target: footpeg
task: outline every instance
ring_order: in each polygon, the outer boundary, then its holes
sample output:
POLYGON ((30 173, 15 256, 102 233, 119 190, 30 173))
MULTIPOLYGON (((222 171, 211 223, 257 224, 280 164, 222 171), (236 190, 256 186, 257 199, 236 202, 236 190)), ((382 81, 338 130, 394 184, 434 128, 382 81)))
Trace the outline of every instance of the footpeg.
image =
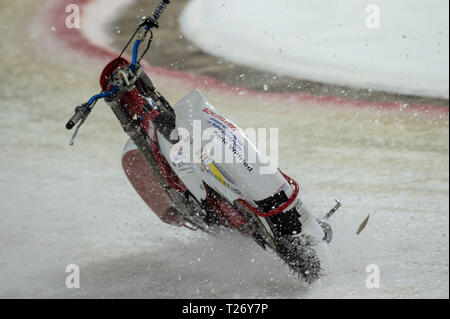
POLYGON ((327 214, 322 217, 322 220, 327 220, 332 216, 333 216, 336 211, 342 206, 341 202, 339 200, 335 199, 336 204, 327 214))
POLYGON ((340 201, 336 199, 335 200, 336 204, 327 214, 323 216, 321 220, 317 218, 317 220, 323 231, 325 235, 323 239, 323 241, 327 243, 328 244, 330 243, 333 237, 333 232, 331 226, 326 222, 325 221, 329 219, 342 205, 340 201))

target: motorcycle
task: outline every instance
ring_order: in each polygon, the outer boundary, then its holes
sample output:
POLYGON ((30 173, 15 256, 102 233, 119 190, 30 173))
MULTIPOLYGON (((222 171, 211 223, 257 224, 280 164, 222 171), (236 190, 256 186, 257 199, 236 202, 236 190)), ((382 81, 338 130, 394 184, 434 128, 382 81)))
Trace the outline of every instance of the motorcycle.
POLYGON ((268 172, 263 169, 271 165, 269 159, 259 151, 239 127, 212 106, 198 89, 183 98, 173 107, 156 88, 140 63, 151 47, 154 29, 159 27, 158 20, 171 1, 163 0, 151 16, 143 17, 136 30, 119 56, 106 66, 100 77, 101 92, 76 108, 75 113, 65 127, 70 130, 78 124, 70 143, 72 146, 79 130, 99 100, 104 99, 111 109, 130 138, 123 149, 122 166, 127 176, 136 191, 152 210, 166 223, 206 232, 213 235, 224 229, 236 231, 252 239, 264 249, 271 249, 288 265, 291 270, 305 281, 311 283, 318 279, 322 271, 321 263, 316 247, 323 242, 328 245, 332 238, 332 229, 326 221, 342 206, 337 200, 334 209, 321 218, 316 218, 309 212, 300 199, 298 183, 277 168, 268 172), (199 127, 207 128, 212 138, 206 141, 192 138, 198 133, 199 127), (122 56, 135 39, 131 63, 122 56), (224 150, 230 161, 221 161, 217 157, 218 150, 224 150), (147 40, 147 46, 139 57, 139 48, 147 40), (254 160, 250 160, 249 154, 253 154, 254 160))

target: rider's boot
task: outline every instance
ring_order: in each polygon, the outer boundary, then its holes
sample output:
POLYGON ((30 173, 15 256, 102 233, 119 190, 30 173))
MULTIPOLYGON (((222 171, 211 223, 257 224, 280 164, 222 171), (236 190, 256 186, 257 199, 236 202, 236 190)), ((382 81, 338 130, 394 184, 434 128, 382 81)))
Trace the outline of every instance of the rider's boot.
MULTIPOLYGON (((275 238, 289 236, 298 236, 305 233, 319 240, 323 240, 326 235, 323 230, 301 201, 299 197, 297 197, 293 204, 284 211, 271 217, 267 217, 266 220, 275 238)), ((266 212, 278 207, 288 201, 288 197, 284 191, 282 191, 262 201, 257 202, 258 206, 262 212, 266 212)))

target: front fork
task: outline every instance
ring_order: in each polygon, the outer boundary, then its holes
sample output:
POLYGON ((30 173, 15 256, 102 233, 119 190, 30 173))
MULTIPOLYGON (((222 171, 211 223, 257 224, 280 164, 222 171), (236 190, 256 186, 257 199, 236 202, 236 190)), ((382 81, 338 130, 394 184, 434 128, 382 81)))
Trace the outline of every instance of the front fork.
POLYGON ((159 164, 153 151, 149 134, 151 122, 160 131, 170 135, 172 127, 175 128, 175 117, 170 115, 172 109, 169 104, 155 89, 151 81, 143 71, 142 67, 138 64, 131 70, 126 60, 123 59, 119 60, 113 60, 105 69, 101 77, 101 83, 103 90, 107 90, 107 88, 116 86, 118 89, 116 93, 105 98, 105 102, 109 105, 126 132, 140 151, 147 162, 154 171, 160 183, 167 191, 170 187, 159 167, 159 164))
POLYGON ((119 90, 105 101, 110 102, 114 100, 122 102, 128 113, 131 117, 140 121, 143 128, 149 133, 150 123, 169 141, 175 144, 178 140, 170 135, 175 131, 176 125, 176 119, 174 110, 166 99, 158 92, 150 79, 144 71, 142 66, 137 63, 131 68, 126 59, 120 58, 111 62, 104 70, 101 77, 101 83, 103 90, 116 86, 119 90))

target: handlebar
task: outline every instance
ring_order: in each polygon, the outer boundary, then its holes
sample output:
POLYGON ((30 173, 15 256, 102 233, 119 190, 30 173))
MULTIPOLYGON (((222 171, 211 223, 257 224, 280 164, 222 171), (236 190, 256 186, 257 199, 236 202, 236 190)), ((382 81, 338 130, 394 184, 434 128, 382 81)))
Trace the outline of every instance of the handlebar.
POLYGON ((128 43, 126 47, 130 44, 135 35, 138 34, 138 38, 134 44, 133 49, 132 62, 129 69, 134 70, 135 66, 142 58, 145 54, 149 48, 152 41, 152 36, 150 39, 146 50, 138 61, 138 55, 139 47, 141 43, 145 38, 148 32, 151 32, 151 28, 159 28, 158 20, 166 8, 169 3, 170 5, 170 0, 162 0, 151 16, 143 17, 141 22, 140 22, 136 31, 132 38, 128 43), (145 26, 145 30, 139 34, 139 32, 145 26))
POLYGON ((80 106, 76 107, 75 112, 75 113, 66 125, 66 129, 70 130, 81 120, 87 118, 87 117, 90 113, 92 111, 92 107, 91 106, 99 99, 103 98, 108 97, 114 94, 119 90, 119 86, 114 86, 111 90, 106 92, 102 92, 99 94, 93 96, 88 102, 83 104, 80 106))
POLYGON ((170 0, 162 0, 158 6, 153 13, 151 17, 144 17, 142 21, 139 25, 139 29, 145 26, 146 30, 151 30, 149 29, 155 27, 158 28, 159 26, 158 21, 160 17, 166 8, 169 3, 170 5, 170 0))
MULTIPOLYGON (((157 28, 159 27, 158 20, 170 2, 170 0, 162 0, 153 13, 151 17, 144 17, 138 27, 138 28, 120 55, 119 58, 127 48, 130 43, 143 27, 145 27, 145 31, 142 38, 136 40, 133 50, 132 62, 129 69, 134 70, 135 66, 140 60, 137 59, 140 43, 144 40, 147 33, 153 27, 157 28)), ((77 128, 70 144, 72 145, 79 128, 84 122, 91 112, 97 100, 114 95, 119 89, 117 85, 107 92, 102 92, 92 97, 88 102, 76 107, 75 112, 71 119, 67 122, 66 127, 69 130, 73 129, 78 122, 83 121, 77 128)), ((141 57, 142 58, 149 49, 152 38, 151 36, 147 48, 141 57)))
POLYGON ((66 125, 67 130, 71 130, 79 121, 88 116, 92 109, 89 107, 87 103, 77 107, 76 106, 75 113, 66 125))
POLYGON ((152 16, 153 16, 153 19, 157 21, 162 13, 163 13, 168 4, 170 4, 170 0, 163 0, 158 6, 154 12, 152 16))

